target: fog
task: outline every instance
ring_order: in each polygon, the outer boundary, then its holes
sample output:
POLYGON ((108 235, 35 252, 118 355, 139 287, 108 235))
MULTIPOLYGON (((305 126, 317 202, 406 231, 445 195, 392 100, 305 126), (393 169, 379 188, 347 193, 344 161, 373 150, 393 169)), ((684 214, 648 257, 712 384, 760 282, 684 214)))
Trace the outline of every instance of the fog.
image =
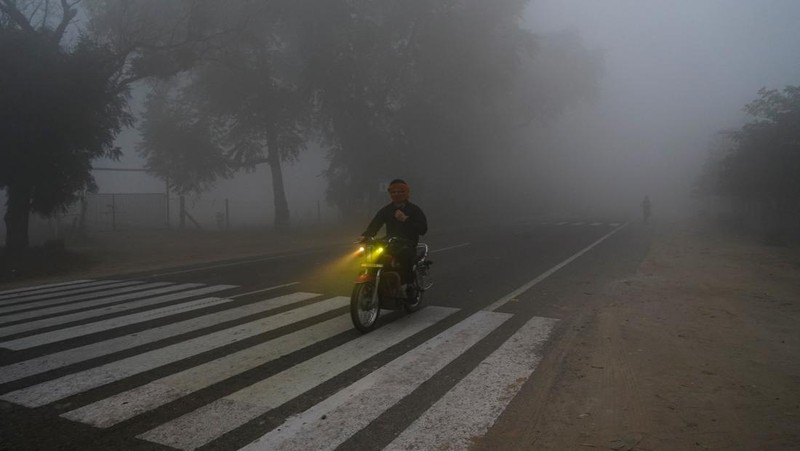
POLYGON ((760 87, 775 88, 800 83, 800 26, 800 2, 789 0, 773 1, 723 0, 705 1, 675 0, 668 1, 606 0, 536 0, 530 5, 526 19, 531 29, 544 33, 567 29, 576 31, 588 47, 599 49, 604 55, 604 72, 600 94, 595 103, 570 112, 548 127, 546 145, 551 147, 553 169, 538 173, 551 174, 550 186, 554 196, 580 211, 603 211, 634 215, 643 196, 648 193, 653 201, 655 215, 684 213, 700 207, 690 197, 692 184, 706 156, 707 147, 714 133, 722 129, 740 126, 744 119, 741 107, 755 98, 760 87))
MULTIPOLYGON (((536 0, 530 3, 524 21, 526 26, 539 35, 566 31, 578 34, 585 47, 602 52, 604 64, 597 97, 567 110, 556 118, 533 125, 531 150, 515 152, 517 160, 500 166, 490 175, 498 185, 513 184, 509 190, 537 195, 517 197, 531 203, 524 208, 509 204, 509 211, 537 216, 600 218, 627 220, 638 218, 643 195, 651 196, 656 218, 694 213, 703 208, 701 201, 692 197, 692 186, 704 163, 709 143, 718 131, 740 126, 745 119, 742 107, 755 98, 760 87, 776 88, 800 83, 800 26, 800 3, 792 0, 769 1, 613 0, 536 0)), ((305 223, 338 217, 324 202, 324 153, 307 151, 296 164, 287 164, 287 193, 294 223, 305 223)), ((234 197, 251 206, 262 205, 265 209, 248 209, 253 218, 238 217, 247 223, 270 221, 272 197, 267 167, 220 185, 222 192, 201 194, 197 201, 234 197)), ((422 203, 429 197, 447 197, 416 191, 413 197, 422 203)), ((460 196, 455 187, 452 196, 460 196)))
MULTIPOLYGON (((758 89, 800 84, 800 2, 793 0, 643 0, 533 0, 524 15, 524 26, 540 36, 565 32, 577 35, 585 47, 602 53, 603 67, 597 94, 591 99, 571 106, 556 116, 533 123, 525 133, 529 139, 512 157, 486 166, 486 178, 507 195, 491 198, 500 210, 507 207, 510 213, 532 216, 599 218, 626 220, 638 217, 641 199, 648 194, 653 201, 655 218, 695 212, 704 207, 691 195, 693 182, 700 172, 711 140, 718 131, 741 126, 745 118, 741 108, 756 97, 758 89)), ((269 169, 264 164, 252 172, 239 172, 233 179, 220 181, 214 190, 186 197, 188 209, 199 223, 208 228, 221 227, 219 215, 227 212, 232 227, 260 226, 272 223, 273 201, 269 169)), ((286 192, 293 225, 329 223, 341 219, 336 210, 325 202, 326 179, 321 176, 327 165, 324 150, 312 146, 296 162, 284 164, 286 192)), ((93 172, 101 193, 165 193, 165 183, 140 172, 97 171, 93 172)), ((125 154, 120 161, 95 161, 95 168, 143 168, 145 163, 135 150, 140 137, 134 128, 121 133, 117 142, 125 154)), ((432 193, 413 189, 420 181, 400 171, 393 176, 409 178, 413 198, 424 206, 427 199, 469 196, 459 186, 434 185, 448 193, 432 193)), ((177 197, 172 192, 170 223, 177 222, 177 197)), ((434 218, 438 203, 427 204, 434 218)), ((375 179, 376 193, 384 181, 375 179)))

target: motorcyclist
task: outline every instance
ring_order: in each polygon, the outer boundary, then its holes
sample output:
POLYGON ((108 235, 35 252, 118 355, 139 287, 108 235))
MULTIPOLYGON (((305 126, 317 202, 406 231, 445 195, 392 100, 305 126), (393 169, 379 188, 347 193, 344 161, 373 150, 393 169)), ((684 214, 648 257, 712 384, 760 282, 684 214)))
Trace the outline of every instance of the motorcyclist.
POLYGON ((394 179, 389 184, 388 191, 392 202, 381 208, 375 215, 361 236, 361 240, 372 237, 385 225, 387 237, 397 237, 403 239, 402 243, 394 252, 393 256, 401 266, 400 271, 401 283, 408 287, 413 278, 412 269, 419 237, 427 232, 427 219, 421 208, 409 201, 409 186, 403 179, 394 179))

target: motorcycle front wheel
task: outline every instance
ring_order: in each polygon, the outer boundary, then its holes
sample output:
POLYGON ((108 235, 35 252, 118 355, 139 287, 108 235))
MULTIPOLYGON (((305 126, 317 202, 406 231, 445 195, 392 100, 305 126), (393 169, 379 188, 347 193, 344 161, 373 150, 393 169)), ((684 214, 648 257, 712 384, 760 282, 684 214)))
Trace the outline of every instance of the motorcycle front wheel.
POLYGON ((373 293, 376 285, 372 282, 363 282, 355 285, 351 297, 350 308, 351 318, 356 329, 363 333, 373 330, 377 324, 380 312, 380 304, 377 299, 373 300, 373 293))

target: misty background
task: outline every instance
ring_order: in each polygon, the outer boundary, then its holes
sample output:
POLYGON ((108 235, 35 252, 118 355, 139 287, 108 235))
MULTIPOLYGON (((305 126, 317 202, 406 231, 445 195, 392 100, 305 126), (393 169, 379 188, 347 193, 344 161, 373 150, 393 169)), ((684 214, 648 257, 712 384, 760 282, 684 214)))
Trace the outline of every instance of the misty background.
MULTIPOLYGON (((624 220, 639 218, 641 199, 648 194, 653 202, 655 218, 695 213, 707 207, 692 192, 715 135, 721 130, 739 127, 746 119, 742 107, 754 99, 760 87, 775 88, 800 83, 800 26, 800 2, 791 0, 737 1, 532 0, 525 11, 523 25, 537 35, 560 35, 576 41, 601 61, 596 91, 549 117, 536 119, 522 133, 530 152, 523 147, 484 162, 483 180, 459 177, 458 161, 451 162, 454 170, 437 181, 413 179, 401 167, 387 178, 406 177, 412 189, 412 199, 427 210, 433 226, 438 222, 437 211, 449 199, 475 198, 475 202, 496 204, 487 214, 507 211, 509 216, 524 218, 547 217, 624 220), (497 186, 499 195, 483 197, 469 187, 497 186)), ((263 164, 248 172, 239 172, 229 180, 218 180, 210 191, 186 194, 185 201, 193 217, 206 229, 221 227, 220 214, 226 214, 231 227, 257 227, 271 224, 274 215, 270 170, 263 164)), ((325 149, 311 144, 295 161, 283 164, 286 195, 293 225, 314 225, 342 221, 343 213, 326 200, 328 181, 324 175, 329 163, 325 149)), ((94 170, 99 193, 165 193, 165 182, 142 172, 94 170)), ((94 168, 123 169, 143 168, 146 160, 135 149, 141 138, 136 123, 117 137, 123 154, 119 161, 95 160, 94 168)), ((383 202, 389 200, 381 190, 387 177, 377 173, 374 182, 375 198, 383 202)), ((177 195, 170 194, 170 224, 177 224, 177 195)), ((134 89, 133 111, 142 110, 141 94, 134 89)), ((571 78, 566 76, 560 89, 569 91, 571 78)), ((364 208, 362 220, 365 224, 372 212, 364 208)), ((465 214, 483 214, 481 210, 467 210, 465 214)))
POLYGON ((601 92, 596 102, 557 120, 549 134, 557 170, 553 171, 574 200, 585 198, 588 204, 608 208, 624 205, 629 214, 637 214, 638 203, 646 193, 652 197, 655 215, 684 213, 693 208, 701 208, 691 196, 693 183, 700 172, 714 134, 721 130, 741 126, 745 118, 742 107, 753 99, 760 87, 777 88, 800 82, 800 28, 796 25, 800 16, 800 1, 653 1, 611 0, 599 2, 575 0, 537 0, 530 5, 526 18, 533 29, 545 32, 566 29, 577 30, 587 44, 604 52, 605 70, 601 92))

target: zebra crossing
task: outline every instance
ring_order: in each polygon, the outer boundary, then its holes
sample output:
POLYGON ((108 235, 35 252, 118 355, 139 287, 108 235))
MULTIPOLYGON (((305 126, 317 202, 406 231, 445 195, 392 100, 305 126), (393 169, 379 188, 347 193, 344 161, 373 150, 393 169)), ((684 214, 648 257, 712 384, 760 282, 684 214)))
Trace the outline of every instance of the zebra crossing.
MULTIPOLYGON (((514 318, 512 314, 485 310, 470 312, 432 305, 413 315, 402 315, 365 336, 353 332, 348 312, 349 298, 297 291, 271 294, 266 291, 242 301, 242 295, 224 297, 218 294, 237 286, 215 285, 83 280, 0 292, 0 348, 29 356, 0 366, 0 400, 33 409, 41 408, 59 418, 100 429, 116 428, 124 435, 186 451, 218 442, 247 428, 247 443, 237 443, 229 449, 333 449, 355 436, 450 365, 514 318), (289 412, 254 434, 254 424, 316 389, 346 376, 345 380, 313 405, 289 412), (386 363, 368 370, 353 371, 386 354, 386 363), (129 333, 114 332, 134 325, 139 330, 129 333), (288 363, 286 358, 299 354, 303 357, 288 363), (174 414, 164 413, 169 406, 177 406, 174 414), (147 327, 148 321, 157 319, 154 327, 147 327), (250 374, 264 375, 243 381, 250 374)), ((473 439, 485 434, 538 365, 542 348, 558 320, 533 316, 460 378, 390 443, 386 449, 462 449, 473 439)))

